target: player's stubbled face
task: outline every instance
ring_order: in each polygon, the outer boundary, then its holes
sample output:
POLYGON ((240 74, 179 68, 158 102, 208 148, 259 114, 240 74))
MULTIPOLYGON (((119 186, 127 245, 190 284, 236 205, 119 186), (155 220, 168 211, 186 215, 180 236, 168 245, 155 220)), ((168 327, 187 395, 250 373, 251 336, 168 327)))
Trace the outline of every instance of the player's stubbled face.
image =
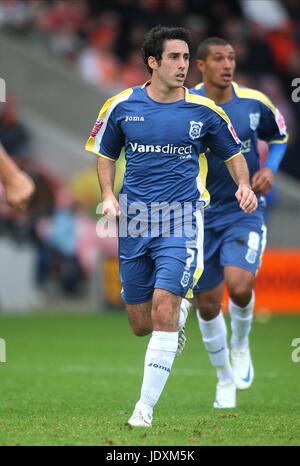
POLYGON ((207 79, 213 84, 219 87, 226 87, 230 84, 233 79, 236 64, 235 59, 235 54, 233 49, 231 45, 211 45, 208 53, 204 62, 204 66, 203 71, 207 79))
POLYGON ((161 80, 165 82, 169 87, 181 87, 185 80, 188 71, 189 65, 189 49, 187 43, 183 41, 179 40, 167 40, 164 44, 164 49, 160 63, 160 65, 157 70, 157 72, 161 80))

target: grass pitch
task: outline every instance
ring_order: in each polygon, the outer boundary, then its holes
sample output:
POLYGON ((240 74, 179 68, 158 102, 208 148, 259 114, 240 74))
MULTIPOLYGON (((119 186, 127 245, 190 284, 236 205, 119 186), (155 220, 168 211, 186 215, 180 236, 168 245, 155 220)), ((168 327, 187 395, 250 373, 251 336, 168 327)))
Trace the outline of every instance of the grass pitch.
POLYGON ((268 323, 253 323, 251 346, 256 374, 255 382, 249 390, 238 392, 238 408, 230 410, 216 410, 212 407, 215 391, 215 374, 209 363, 199 335, 195 315, 190 316, 187 326, 188 342, 185 351, 175 362, 166 387, 154 413, 153 427, 147 430, 129 428, 126 423, 138 398, 142 379, 143 363, 148 337, 138 338, 131 335, 126 316, 122 311, 96 315, 48 315, 0 316, 0 337, 6 340, 7 362, 0 364, 0 445, 140 445, 185 446, 208 445, 300 445, 300 363, 292 363, 292 340, 300 336, 300 316, 272 317, 268 323))

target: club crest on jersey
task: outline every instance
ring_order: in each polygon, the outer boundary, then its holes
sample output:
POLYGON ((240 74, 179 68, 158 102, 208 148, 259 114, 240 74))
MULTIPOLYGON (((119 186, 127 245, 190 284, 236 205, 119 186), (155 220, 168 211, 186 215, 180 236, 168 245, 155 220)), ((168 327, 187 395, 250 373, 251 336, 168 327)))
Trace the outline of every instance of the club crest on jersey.
POLYGON ((181 284, 185 289, 188 286, 190 278, 190 272, 186 270, 184 270, 181 280, 181 284))
POLYGON ((98 133, 103 125, 104 121, 102 118, 98 118, 95 123, 93 128, 90 134, 91 137, 95 137, 98 133))
POLYGON ((249 114, 250 124, 250 128, 254 131, 256 130, 259 124, 260 118, 260 113, 251 113, 249 114))
POLYGON ((190 121, 190 125, 189 136, 194 140, 200 137, 201 131, 203 124, 200 120, 200 122, 192 121, 190 121))

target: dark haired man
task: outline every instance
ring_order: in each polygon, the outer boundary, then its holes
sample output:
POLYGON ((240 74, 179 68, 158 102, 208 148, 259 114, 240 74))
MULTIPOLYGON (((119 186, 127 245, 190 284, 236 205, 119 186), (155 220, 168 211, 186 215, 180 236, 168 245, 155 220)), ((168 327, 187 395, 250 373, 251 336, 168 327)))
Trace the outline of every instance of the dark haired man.
MULTIPOLYGON (((275 175, 285 152, 287 143, 287 135, 284 120, 279 111, 265 95, 255 90, 242 87, 233 81, 235 66, 235 55, 233 47, 223 38, 211 37, 201 43, 197 52, 197 65, 204 81, 190 91, 202 97, 209 97, 227 113, 234 125, 242 145, 242 152, 247 162, 251 178, 252 189, 257 193, 259 200, 259 208, 250 215, 246 215, 239 207, 235 197, 235 185, 214 150, 207 155, 208 172, 207 187, 211 197, 210 208, 204 212, 204 271, 194 290, 195 304, 198 309, 197 316, 205 347, 208 352, 211 363, 216 368, 218 380, 214 408, 232 408, 236 406, 236 389, 246 389, 252 384, 254 371, 250 354, 248 337, 253 317, 254 299, 253 284, 259 267, 266 243, 266 229, 263 216, 265 201, 264 195, 271 189, 275 175), (220 310, 225 281, 229 294, 229 311, 231 318, 232 337, 231 342, 231 366, 227 347, 226 326, 223 315, 220 310), (265 166, 260 169, 257 145, 258 138, 265 140, 269 145, 269 156, 265 166)), ((188 307, 185 299, 182 303, 184 310, 188 307)))
POLYGON ((240 145, 227 115, 210 100, 190 94, 183 86, 189 66, 189 32, 183 29, 158 26, 147 33, 142 49, 143 58, 151 76, 151 80, 145 84, 128 89, 107 101, 102 108, 86 148, 98 154, 98 174, 103 197, 103 214, 112 217, 120 216, 120 230, 126 225, 129 234, 119 233, 119 266, 123 290, 122 295, 125 302, 129 321, 134 333, 140 337, 153 332, 145 355, 144 375, 140 398, 129 421, 130 426, 151 427, 153 409, 160 397, 170 372, 178 346, 179 308, 182 297, 189 296, 202 271, 202 210, 207 201, 202 162, 199 173, 199 155, 209 147, 217 152, 230 171, 238 186, 236 195, 240 208, 247 212, 255 211, 258 201, 250 187, 246 163, 240 152, 240 145), (125 147, 126 165, 123 188, 118 202, 113 193, 114 165, 123 145, 125 147), (134 215, 137 210, 144 213, 135 224, 134 215), (131 226, 139 224, 139 235, 131 226), (155 217, 159 209, 163 218, 155 217), (185 216, 185 207, 192 215, 185 216))

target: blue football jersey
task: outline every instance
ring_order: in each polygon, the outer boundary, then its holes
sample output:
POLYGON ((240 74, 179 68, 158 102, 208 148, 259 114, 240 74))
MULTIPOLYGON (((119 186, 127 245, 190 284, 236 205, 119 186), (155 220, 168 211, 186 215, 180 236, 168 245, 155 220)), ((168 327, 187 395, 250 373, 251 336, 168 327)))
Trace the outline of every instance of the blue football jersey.
MULTIPOLYGON (((273 143, 285 143, 287 140, 287 134, 284 120, 278 109, 273 105, 269 98, 259 91, 239 86, 236 82, 232 82, 233 96, 231 101, 220 105, 229 117, 234 127, 241 142, 241 150, 247 162, 250 174, 250 179, 259 168, 259 156, 257 148, 257 139, 265 140, 269 145, 273 143)), ((225 167, 220 161, 220 157, 215 157, 216 153, 213 149, 206 154, 208 167, 207 184, 207 188, 211 196, 210 208, 205 212, 205 226, 209 225, 224 224, 226 218, 229 223, 234 220, 234 211, 237 217, 243 215, 235 198, 236 186, 225 167)), ((205 96, 204 83, 200 83, 194 88, 189 91, 200 96, 205 96)))
POLYGON ((146 84, 126 90, 106 101, 102 108, 86 145, 86 149, 114 161, 118 159, 122 147, 125 147, 126 168, 121 192, 127 195, 127 203, 141 201, 148 205, 154 202, 193 202, 201 199, 204 205, 209 204, 209 195, 205 187, 207 164, 204 153, 209 148, 226 171, 225 162, 240 152, 240 143, 226 113, 211 100, 205 97, 192 94, 185 88, 185 98, 171 103, 161 103, 151 99, 146 90, 146 84))

